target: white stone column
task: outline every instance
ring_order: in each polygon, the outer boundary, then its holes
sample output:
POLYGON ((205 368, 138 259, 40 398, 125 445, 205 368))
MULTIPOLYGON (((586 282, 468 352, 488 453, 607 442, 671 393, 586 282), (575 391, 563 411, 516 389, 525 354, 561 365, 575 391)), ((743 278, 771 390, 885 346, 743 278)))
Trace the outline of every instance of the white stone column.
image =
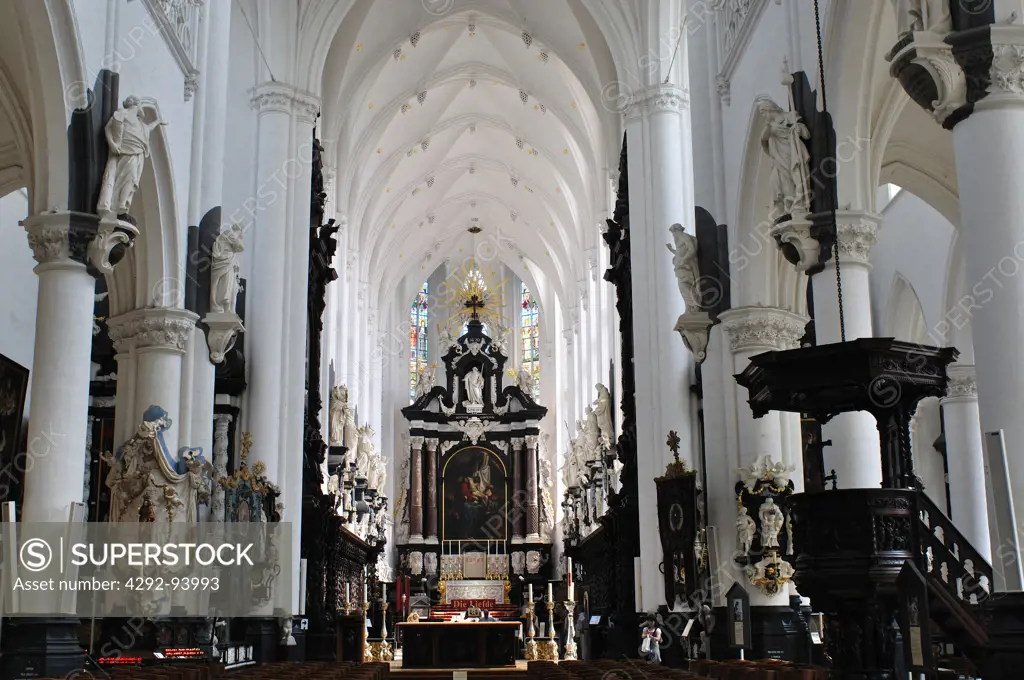
MULTIPOLYGON (((847 341, 873 336, 870 300, 869 276, 871 269, 869 261, 871 251, 876 243, 880 217, 866 212, 838 211, 836 216, 839 234, 841 275, 845 325, 847 341)), ((826 474, 831 470, 837 471, 839 489, 866 488, 880 488, 882 478, 878 431, 874 417, 866 411, 841 414, 823 426, 823 440, 832 440, 832 445, 824 448, 824 466, 826 474)), ((841 342, 835 266, 835 260, 830 258, 822 272, 813 276, 814 315, 817 345, 841 342)))
MULTIPOLYGON (((738 547, 733 529, 737 511, 735 486, 738 479, 735 469, 748 466, 764 456, 793 468, 792 479, 803 480, 802 453, 800 449, 788 451, 783 447, 783 432, 799 414, 771 411, 761 418, 754 418, 748 404, 749 392, 734 383, 732 387, 736 400, 736 416, 739 438, 739 459, 727 479, 714 479, 709 474, 709 483, 722 485, 709 491, 709 499, 715 506, 714 515, 720 527, 718 540, 726 542, 719 549, 719 565, 728 567, 734 580, 741 581, 748 592, 753 606, 782 606, 788 603, 788 589, 783 589, 774 596, 765 594, 747 582, 741 570, 734 565, 731 556, 738 547)), ((734 376, 746 369, 752 356, 771 351, 782 351, 798 347, 808 319, 787 310, 765 307, 739 307, 720 314, 720 319, 732 353, 734 376)))
POLYGON ((84 470, 82 462, 87 433, 95 280, 86 269, 83 239, 72 224, 73 216, 68 213, 41 213, 22 222, 28 233, 28 243, 37 262, 38 293, 33 364, 31 372, 32 403, 28 429, 22 522, 68 522, 70 503, 83 501, 84 470))
POLYGON ((995 56, 989 76, 989 95, 976 102, 972 113, 953 128, 967 280, 975 283, 969 295, 972 323, 981 427, 984 432, 1003 430, 1015 508, 1024 508, 1024 421, 1019 410, 1024 401, 1024 363, 1020 361, 1024 296, 1024 276, 1020 275, 1024 260, 1024 194, 1017 189, 1024 181, 1024 83, 1019 66, 1019 55, 1024 48, 1024 26, 992 26, 991 35, 995 56))
POLYGON ((984 458, 978 402, 978 395, 974 366, 954 364, 948 368, 949 380, 947 396, 940 401, 943 412, 952 520, 956 526, 987 561, 991 562, 991 551, 984 458))
POLYGON ((149 308, 136 310, 108 319, 108 332, 116 350, 119 367, 130 364, 132 368, 122 374, 119 369, 117 383, 118 401, 128 400, 129 427, 133 430, 142 420, 144 414, 150 406, 160 406, 170 415, 173 425, 162 434, 169 453, 173 458, 178 455, 180 426, 174 421, 179 417, 181 396, 182 362, 187 342, 195 327, 197 316, 188 310, 171 308, 149 308))
MULTIPOLYGON (((674 223, 683 224, 692 235, 694 227, 694 209, 689 155, 691 147, 688 93, 680 87, 667 83, 636 93, 626 114, 630 200, 630 231, 633 278, 633 321, 636 380, 637 438, 640 517, 653 517, 657 514, 654 478, 662 474, 671 456, 664 442, 669 431, 676 431, 684 445, 679 456, 692 467, 695 456, 692 450, 690 389, 693 379, 692 355, 680 347, 674 325, 686 308, 679 292, 667 243, 671 242, 669 227, 674 223)), ((656 525, 644 522, 640 537, 642 602, 637 604, 637 611, 651 611, 666 601, 663 577, 658 568, 664 559, 656 525)))
MULTIPOLYGON (((231 30, 231 7, 224 3, 213 2, 204 7, 207 38, 204 64, 200 68, 203 81, 196 95, 195 105, 197 112, 202 108, 199 150, 193 143, 193 154, 198 156, 198 163, 193 162, 193 172, 199 167, 200 180, 195 215, 189 224, 196 225, 205 212, 222 205, 227 111, 230 36, 231 30)), ((232 334, 221 326, 212 337, 214 342, 208 343, 206 333, 200 328, 194 330, 189 352, 190 378, 186 376, 186 381, 190 383, 189 410, 182 412, 181 417, 190 419, 188 437, 182 444, 202 449, 206 458, 210 460, 213 442, 216 367, 211 358, 211 346, 217 352, 234 342, 232 334)), ((203 253, 202 266, 209 267, 209 253, 203 253)))

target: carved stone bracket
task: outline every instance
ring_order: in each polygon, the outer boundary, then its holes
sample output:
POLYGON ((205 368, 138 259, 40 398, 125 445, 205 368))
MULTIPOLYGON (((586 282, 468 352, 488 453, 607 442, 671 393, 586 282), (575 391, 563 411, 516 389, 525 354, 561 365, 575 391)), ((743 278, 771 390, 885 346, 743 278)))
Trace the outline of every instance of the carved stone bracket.
POLYGON ((82 213, 53 211, 32 215, 21 223, 26 230, 30 247, 38 264, 47 264, 70 260, 88 266, 94 275, 112 273, 115 265, 119 262, 138 234, 136 227, 130 223, 115 219, 98 221, 95 215, 82 213))
POLYGON ((786 257, 801 272, 805 272, 818 266, 820 262, 821 243, 814 233, 814 223, 804 215, 797 215, 789 219, 773 226, 770 233, 776 241, 786 257))
POLYGON ((936 121, 945 126, 951 115, 967 104, 967 77, 954 55, 953 46, 944 40, 944 36, 926 31, 920 31, 904 37, 887 57, 891 61, 890 73, 900 81, 909 96, 932 114, 936 121))
POLYGON ((851 263, 868 264, 871 252, 877 243, 877 236, 881 220, 879 216, 868 213, 848 211, 837 211, 836 217, 840 256, 842 265, 851 263))
POLYGON ((103 274, 112 274, 114 266, 123 256, 127 248, 131 246, 138 234, 138 229, 129 222, 110 216, 105 216, 100 219, 97 233, 88 246, 89 261, 96 270, 103 274))
POLYGON ((689 312, 679 316, 675 327, 687 348, 692 352, 697 363, 705 361, 710 329, 714 323, 707 312, 689 312))
POLYGON ((234 347, 238 334, 245 330, 239 316, 233 312, 222 312, 216 313, 212 312, 201 320, 208 327, 207 340, 210 351, 210 359, 212 363, 218 364, 224 361, 227 353, 234 347))

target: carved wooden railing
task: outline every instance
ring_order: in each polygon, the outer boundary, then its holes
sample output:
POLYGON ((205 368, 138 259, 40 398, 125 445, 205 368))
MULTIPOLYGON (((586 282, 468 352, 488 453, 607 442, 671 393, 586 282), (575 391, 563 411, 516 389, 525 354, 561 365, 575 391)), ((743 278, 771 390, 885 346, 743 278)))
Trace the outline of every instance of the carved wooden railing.
POLYGON ((923 530, 919 539, 924 571, 945 589, 947 593, 966 606, 979 605, 991 596, 992 567, 974 548, 923 491, 919 495, 920 520, 923 530))

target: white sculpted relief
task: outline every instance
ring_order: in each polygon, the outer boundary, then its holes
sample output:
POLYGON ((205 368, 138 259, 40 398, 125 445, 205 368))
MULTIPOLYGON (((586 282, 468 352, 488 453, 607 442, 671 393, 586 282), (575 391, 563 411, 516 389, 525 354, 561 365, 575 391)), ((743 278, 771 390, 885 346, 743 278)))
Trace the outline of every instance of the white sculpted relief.
POLYGON ((906 33, 916 31, 929 31, 941 34, 949 33, 952 29, 952 20, 949 5, 949 0, 891 0, 895 10, 897 21, 897 33, 902 36, 906 33))
POLYGON ((483 375, 478 367, 474 367, 463 379, 465 386, 467 399, 463 404, 467 406, 484 406, 483 396, 484 384, 484 379, 483 375))
POLYGON ((685 303, 686 312, 695 312, 701 310, 700 276, 697 258, 698 250, 698 242, 694 236, 686 232, 684 227, 678 223, 671 225, 670 230, 674 244, 667 244, 667 248, 673 255, 672 261, 679 291, 685 303))
POLYGON ((237 255, 244 251, 244 228, 238 224, 233 224, 217 236, 211 250, 210 313, 234 313, 239 287, 239 266, 237 262, 237 255))
POLYGON ((775 503, 773 499, 769 497, 761 506, 759 510, 759 515, 761 522, 762 547, 767 548, 779 548, 779 534, 783 527, 784 521, 784 516, 780 508, 775 503))
POLYGON ((121 108, 116 111, 106 125, 105 134, 108 146, 108 159, 103 175, 97 207, 98 211, 111 211, 118 215, 128 213, 142 175, 145 161, 150 152, 150 134, 155 127, 168 124, 160 119, 150 123, 144 122, 141 101, 137 96, 131 95, 124 100, 121 108))
POLYGON ((784 216, 807 213, 810 208, 810 155, 803 140, 810 139, 810 133, 797 112, 784 110, 768 98, 761 98, 757 105, 765 125, 761 140, 762 148, 772 162, 770 185, 773 214, 776 218, 784 216))

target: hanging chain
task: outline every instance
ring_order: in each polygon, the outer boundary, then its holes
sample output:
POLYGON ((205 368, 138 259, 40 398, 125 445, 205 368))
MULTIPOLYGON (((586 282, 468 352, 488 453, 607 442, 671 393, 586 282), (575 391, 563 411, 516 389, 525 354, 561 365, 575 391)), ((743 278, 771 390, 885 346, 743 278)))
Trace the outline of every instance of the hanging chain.
MULTIPOLYGON (((832 230, 834 235, 833 256, 835 263, 837 294, 841 342, 846 342, 846 335, 844 309, 840 262, 840 246, 836 215, 835 196, 832 196, 830 208, 832 230)), ((822 104, 822 112, 825 117, 828 113, 826 91, 823 46, 819 4, 819 0, 814 0, 814 8, 816 28, 819 76, 822 104)))

